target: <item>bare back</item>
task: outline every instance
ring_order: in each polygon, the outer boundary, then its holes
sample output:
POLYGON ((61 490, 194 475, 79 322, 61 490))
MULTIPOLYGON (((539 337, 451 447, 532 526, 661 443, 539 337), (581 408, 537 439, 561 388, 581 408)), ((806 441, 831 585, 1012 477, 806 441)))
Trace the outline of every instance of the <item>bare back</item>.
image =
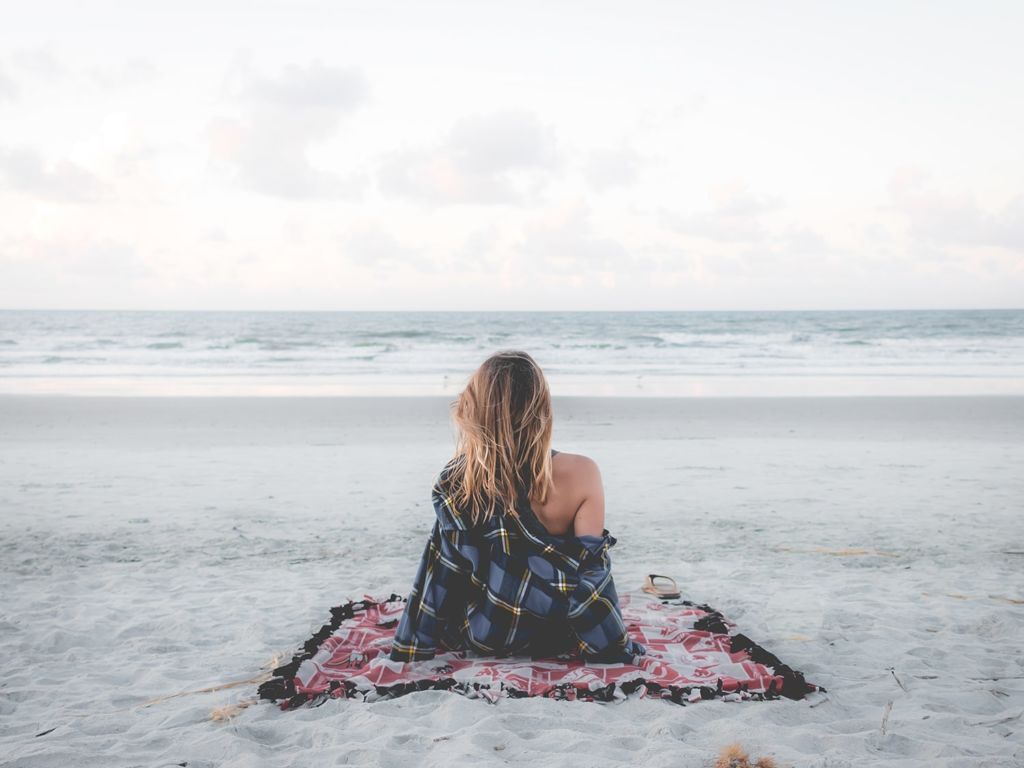
POLYGON ((583 455, 559 452, 552 457, 553 486, 543 506, 532 500, 532 511, 551 535, 572 534, 576 536, 590 535, 600 536, 604 529, 604 491, 599 468, 593 460, 583 455))

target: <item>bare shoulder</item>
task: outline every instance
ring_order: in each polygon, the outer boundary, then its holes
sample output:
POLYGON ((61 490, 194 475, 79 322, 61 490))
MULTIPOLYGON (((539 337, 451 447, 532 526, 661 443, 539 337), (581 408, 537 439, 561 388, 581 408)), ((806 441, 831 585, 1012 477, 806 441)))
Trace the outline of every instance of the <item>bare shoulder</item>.
POLYGON ((560 483, 583 490, 593 486, 601 484, 601 474, 597 463, 590 457, 580 454, 558 452, 553 459, 553 473, 556 484, 560 483))
POLYGON ((566 473, 578 473, 599 472, 598 464, 591 458, 584 455, 559 451, 553 458, 553 467, 557 468, 566 473))
POLYGON ((566 497, 571 500, 569 509, 571 516, 571 524, 574 534, 578 536, 587 535, 600 536, 604 529, 605 516, 604 503, 604 491, 599 467, 593 459, 584 455, 558 453, 555 457, 553 468, 555 487, 561 486, 566 497))

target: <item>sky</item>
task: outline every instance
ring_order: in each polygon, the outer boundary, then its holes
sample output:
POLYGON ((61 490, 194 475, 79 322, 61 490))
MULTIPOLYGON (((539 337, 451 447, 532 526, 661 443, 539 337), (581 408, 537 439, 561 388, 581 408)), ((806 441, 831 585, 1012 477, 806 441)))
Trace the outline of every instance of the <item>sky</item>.
POLYGON ((1013 2, 514 2, 285 2, 36 0, 8 10, 0 27, 0 308, 359 310, 519 310, 987 308, 1024 307, 1024 5, 1013 2))

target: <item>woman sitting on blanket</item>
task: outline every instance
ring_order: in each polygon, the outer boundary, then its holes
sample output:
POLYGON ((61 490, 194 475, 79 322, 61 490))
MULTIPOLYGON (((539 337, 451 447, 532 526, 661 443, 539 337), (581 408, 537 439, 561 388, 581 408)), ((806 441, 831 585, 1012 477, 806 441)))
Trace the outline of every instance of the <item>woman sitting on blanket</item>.
POLYGON ((442 650, 468 650, 495 656, 528 654, 536 659, 571 653, 589 662, 629 663, 646 653, 644 646, 630 639, 624 626, 611 573, 608 549, 616 542, 604 527, 604 499, 600 472, 595 462, 584 456, 558 452, 551 448, 552 414, 548 385, 537 363, 526 352, 502 352, 489 357, 473 375, 452 408, 459 438, 454 456, 439 473, 432 488, 435 521, 391 648, 391 660, 405 662, 429 659, 442 650))

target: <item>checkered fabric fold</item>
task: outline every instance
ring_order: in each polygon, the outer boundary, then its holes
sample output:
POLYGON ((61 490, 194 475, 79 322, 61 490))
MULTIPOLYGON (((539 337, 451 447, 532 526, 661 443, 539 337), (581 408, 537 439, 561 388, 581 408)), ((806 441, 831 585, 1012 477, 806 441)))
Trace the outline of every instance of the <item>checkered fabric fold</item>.
POLYGON ((644 645, 630 639, 623 621, 612 575, 608 550, 617 542, 605 529, 601 536, 551 536, 534 516, 524 491, 513 515, 500 509, 488 520, 473 524, 468 511, 456 508, 447 477, 453 465, 449 462, 433 483, 432 500, 436 517, 394 638, 390 656, 393 661, 411 662, 430 659, 440 652, 465 649, 496 656, 529 655, 538 658, 571 652, 590 662, 629 663, 646 652, 644 645))

